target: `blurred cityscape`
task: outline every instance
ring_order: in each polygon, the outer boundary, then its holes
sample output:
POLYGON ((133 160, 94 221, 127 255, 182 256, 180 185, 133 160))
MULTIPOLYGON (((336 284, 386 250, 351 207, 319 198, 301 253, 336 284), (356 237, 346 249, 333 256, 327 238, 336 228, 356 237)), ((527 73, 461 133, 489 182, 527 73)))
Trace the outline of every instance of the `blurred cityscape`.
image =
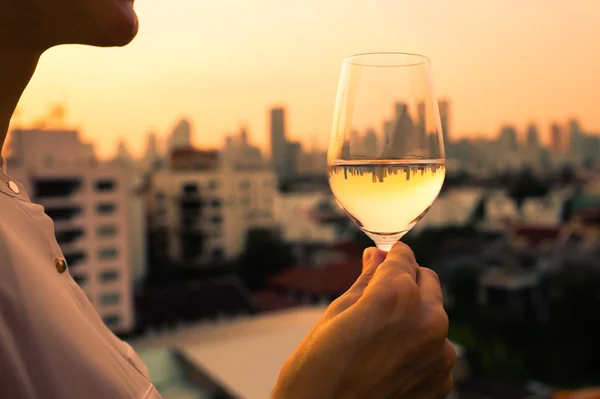
MULTIPOLYGON (((131 343, 148 366, 154 383, 164 398, 267 398, 282 364, 331 301, 344 292, 360 274, 362 250, 373 243, 351 223, 332 198, 326 175, 326 149, 308 147, 289 138, 286 107, 269 109, 270 152, 262 152, 245 126, 227 137, 220 148, 197 148, 192 145, 193 121, 177 120, 165 144, 149 133, 144 156, 134 160, 124 143, 120 143, 112 160, 98 160, 92 144, 82 141, 78 130, 43 128, 11 130, 9 137, 8 173, 24 184, 33 201, 42 205, 55 223, 56 237, 68 262, 71 275, 81 285, 108 326, 131 343)), ((452 398, 597 398, 600 393, 589 390, 600 385, 600 224, 600 132, 588 132, 578 120, 551 122, 546 126, 500 126, 495 138, 454 139, 449 127, 451 102, 443 99, 439 104, 447 158, 447 175, 443 190, 431 210, 403 240, 412 247, 419 263, 435 270, 441 278, 451 325, 449 334, 459 356, 454 373, 456 385, 452 398)), ((406 106, 399 106, 396 121, 407 121, 406 106)), ((374 131, 366 131, 363 139, 374 141, 374 131)))

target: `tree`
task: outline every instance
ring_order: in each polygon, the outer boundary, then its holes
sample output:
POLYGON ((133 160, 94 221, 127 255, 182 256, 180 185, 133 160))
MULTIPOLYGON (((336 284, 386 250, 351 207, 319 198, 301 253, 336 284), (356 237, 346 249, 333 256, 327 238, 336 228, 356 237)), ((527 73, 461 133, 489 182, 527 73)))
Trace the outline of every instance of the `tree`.
POLYGON ((246 239, 246 245, 243 253, 239 260, 241 276, 251 289, 261 288, 269 277, 284 270, 293 264, 294 260, 290 246, 283 241, 275 232, 267 229, 253 229, 248 232, 246 239))
POLYGON ((472 267, 456 269, 449 278, 448 289, 454 300, 452 315, 457 321, 462 320, 467 320, 477 311, 477 302, 479 275, 479 271, 472 267))

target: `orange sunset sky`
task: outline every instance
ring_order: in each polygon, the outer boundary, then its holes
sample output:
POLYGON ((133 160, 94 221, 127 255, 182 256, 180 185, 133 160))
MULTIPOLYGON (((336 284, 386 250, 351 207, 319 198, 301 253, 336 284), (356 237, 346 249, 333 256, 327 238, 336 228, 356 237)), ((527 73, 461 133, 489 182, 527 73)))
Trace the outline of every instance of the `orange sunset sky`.
POLYGON ((68 46, 52 49, 43 56, 37 72, 22 99, 13 126, 27 126, 47 113, 50 104, 63 103, 67 108, 67 125, 80 128, 84 138, 94 140, 99 156, 110 156, 119 137, 125 136, 133 154, 141 154, 147 132, 151 130, 165 138, 179 117, 188 116, 193 123, 195 144, 208 147, 221 145, 225 133, 237 130, 245 122, 255 143, 266 149, 268 130, 267 110, 270 105, 285 104, 288 109, 288 132, 308 144, 315 142, 324 147, 328 141, 341 61, 345 55, 374 51, 397 51, 421 53, 430 56, 437 95, 452 100, 451 136, 493 135, 503 122, 514 122, 521 130, 528 121, 536 121, 545 137, 550 121, 578 117, 586 130, 600 132, 600 1, 588 0, 559 1, 439 0, 404 1, 400 0, 217 0, 137 0, 136 7, 140 20, 139 36, 128 47, 108 49, 68 46))

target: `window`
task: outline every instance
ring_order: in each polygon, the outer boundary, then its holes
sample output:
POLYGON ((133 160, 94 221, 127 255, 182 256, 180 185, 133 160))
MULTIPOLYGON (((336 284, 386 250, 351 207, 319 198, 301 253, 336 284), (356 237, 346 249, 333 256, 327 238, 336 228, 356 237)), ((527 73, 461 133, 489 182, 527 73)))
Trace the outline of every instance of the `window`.
POLYGON ((82 237, 84 233, 83 229, 77 228, 62 230, 56 232, 55 235, 57 241, 59 245, 68 245, 72 244, 82 237))
POLYGON ((112 293, 105 293, 100 296, 100 303, 105 306, 111 306, 119 304, 121 301, 121 297, 120 293, 116 293, 114 292, 112 293))
POLYGON ((102 272, 101 271, 99 275, 101 282, 106 283, 117 281, 119 277, 119 272, 116 270, 106 270, 102 272))
POLYGON ((113 237, 117 234, 117 227, 113 225, 99 225, 96 230, 96 232, 97 236, 102 238, 113 237))
POLYGON ((220 208, 222 205, 222 203, 220 199, 213 199, 211 202, 211 206, 215 208, 220 208))
POLYGON ((101 248, 98 252, 98 258, 102 260, 106 260, 111 259, 111 260, 117 257, 119 251, 115 248, 101 248))
POLYGON ((81 251, 67 251, 69 252, 64 252, 64 256, 68 266, 70 270, 72 270, 77 266, 81 264, 86 258, 87 257, 85 253, 81 251))
POLYGON ((240 188, 245 190, 250 188, 250 182, 246 180, 244 180, 240 182, 240 188))
POLYGON ((82 180, 78 178, 53 178, 51 179, 37 179, 33 181, 33 196, 39 199, 51 197, 58 198, 63 198, 72 196, 82 187, 82 180))
POLYGON ((241 197, 240 203, 245 206, 249 206, 251 202, 250 198, 248 197, 243 197, 242 199, 241 197))
POLYGON ((159 191, 155 193, 156 199, 159 202, 163 201, 165 198, 165 193, 161 191, 159 191))
POLYGON ((96 191, 99 192, 110 192, 114 191, 116 185, 114 180, 110 179, 101 179, 97 181, 96 180, 95 187, 96 191))
POLYGON ((47 207, 44 212, 55 222, 61 221, 70 220, 74 218, 81 213, 82 213, 83 209, 77 206, 70 207, 47 207))
POLYGON ((217 180, 210 180, 208 185, 211 190, 217 189, 219 185, 217 180))
POLYGON ((87 280, 87 276, 81 275, 72 275, 73 279, 79 286, 83 286, 86 282, 87 280))
POLYGON ((221 224, 222 222, 222 218, 219 216, 215 216, 211 218, 212 223, 215 224, 221 224))
POLYGON ((190 195, 197 194, 198 192, 198 188, 197 184, 193 183, 185 183, 182 188, 182 193, 186 195, 190 195))
POLYGON ((115 314, 108 314, 103 317, 103 319, 104 323, 109 327, 111 327, 120 324, 120 316, 115 314))
POLYGON ((103 203, 98 203, 96 207, 96 212, 101 215, 105 215, 114 214, 116 210, 116 204, 107 202, 101 202, 103 203))

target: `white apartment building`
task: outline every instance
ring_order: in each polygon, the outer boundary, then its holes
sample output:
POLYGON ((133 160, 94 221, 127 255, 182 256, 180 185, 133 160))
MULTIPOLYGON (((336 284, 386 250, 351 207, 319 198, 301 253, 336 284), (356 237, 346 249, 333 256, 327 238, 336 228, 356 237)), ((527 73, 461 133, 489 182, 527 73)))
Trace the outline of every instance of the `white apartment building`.
POLYGON ((132 290, 132 260, 143 261, 144 248, 140 241, 133 248, 130 233, 140 231, 131 225, 132 190, 128 173, 124 165, 99 163, 90 155, 89 146, 81 142, 77 131, 57 130, 14 130, 11 135, 11 156, 8 162, 8 173, 24 185, 33 202, 44 206, 46 214, 54 220, 57 241, 67 260, 70 273, 86 293, 107 325, 116 333, 126 333, 134 328, 134 320, 132 290))
POLYGON ((275 211, 277 221, 280 226, 283 238, 286 242, 297 243, 327 243, 332 244, 339 238, 339 234, 336 230, 335 225, 319 223, 313 215, 317 210, 320 203, 333 201, 331 194, 320 192, 301 192, 303 191, 277 195, 275 211))
POLYGON ((233 260, 244 251, 246 234, 251 228, 275 228, 274 201, 277 191, 277 177, 271 170, 263 168, 251 169, 237 169, 219 164, 218 166, 199 169, 164 169, 153 174, 148 199, 148 203, 153 231, 163 231, 163 244, 169 260, 179 262, 185 262, 191 265, 210 265, 216 262, 233 260))

